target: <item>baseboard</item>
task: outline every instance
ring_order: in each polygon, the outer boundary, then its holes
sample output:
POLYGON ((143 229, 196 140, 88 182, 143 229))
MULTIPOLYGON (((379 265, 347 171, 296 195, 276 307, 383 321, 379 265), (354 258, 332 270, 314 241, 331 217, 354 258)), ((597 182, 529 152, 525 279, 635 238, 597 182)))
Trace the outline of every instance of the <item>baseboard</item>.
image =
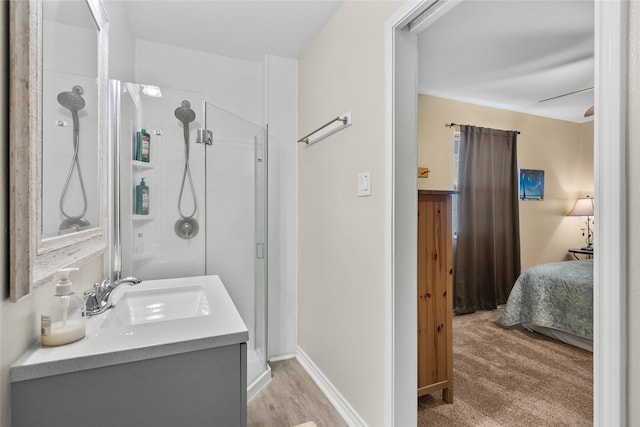
POLYGON ((271 368, 267 363, 267 369, 256 379, 252 383, 248 385, 247 390, 247 401, 251 400, 254 397, 270 382, 271 378, 271 368))
POLYGON ((279 361, 291 359, 296 357, 296 354, 288 354, 284 355, 281 355, 273 357, 270 357, 269 362, 277 362, 279 361))
POLYGON ((301 365, 307 372, 337 411, 349 426, 358 427, 367 427, 366 423, 359 415, 313 362, 299 346, 297 349, 298 352, 296 357, 301 365))

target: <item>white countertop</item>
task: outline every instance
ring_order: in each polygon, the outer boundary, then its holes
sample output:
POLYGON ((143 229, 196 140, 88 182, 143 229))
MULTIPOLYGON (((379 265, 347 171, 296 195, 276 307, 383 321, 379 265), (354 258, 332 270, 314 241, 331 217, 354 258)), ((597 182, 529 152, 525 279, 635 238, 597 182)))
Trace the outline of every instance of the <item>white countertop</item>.
POLYGON ((12 382, 20 381, 154 358, 246 342, 248 338, 248 331, 222 282, 218 276, 201 276, 197 277, 146 281, 132 287, 121 285, 112 295, 115 305, 121 296, 129 290, 142 291, 148 289, 191 287, 201 284, 205 290, 210 307, 211 315, 122 327, 101 328, 102 323, 106 320, 112 308, 100 315, 87 318, 86 337, 73 343, 57 347, 44 347, 38 342, 28 349, 11 367, 10 374, 12 382))

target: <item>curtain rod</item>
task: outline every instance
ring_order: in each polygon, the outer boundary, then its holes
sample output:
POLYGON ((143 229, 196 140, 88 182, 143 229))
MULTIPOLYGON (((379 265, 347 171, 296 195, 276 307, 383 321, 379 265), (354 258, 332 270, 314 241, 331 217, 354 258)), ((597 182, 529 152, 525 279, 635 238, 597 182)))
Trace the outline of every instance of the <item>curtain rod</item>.
MULTIPOLYGON (((460 126, 460 124, 458 124, 451 122, 453 123, 445 123, 444 127, 450 127, 448 128, 455 126, 460 126)), ((522 133, 519 131, 515 131, 518 135, 522 133)))

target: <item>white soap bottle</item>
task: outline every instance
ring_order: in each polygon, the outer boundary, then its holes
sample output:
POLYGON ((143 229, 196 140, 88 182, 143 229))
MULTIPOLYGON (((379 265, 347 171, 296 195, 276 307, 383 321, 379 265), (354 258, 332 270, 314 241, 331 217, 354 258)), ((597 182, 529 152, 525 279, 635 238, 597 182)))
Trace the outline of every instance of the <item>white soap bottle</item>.
POLYGON ((72 291, 72 283, 69 279, 70 272, 79 270, 77 268, 68 268, 58 270, 59 281, 56 287, 56 294, 53 298, 48 308, 41 316, 41 342, 43 346, 57 346, 66 344, 80 340, 85 336, 86 330, 86 324, 84 314, 84 303, 82 299, 72 291))

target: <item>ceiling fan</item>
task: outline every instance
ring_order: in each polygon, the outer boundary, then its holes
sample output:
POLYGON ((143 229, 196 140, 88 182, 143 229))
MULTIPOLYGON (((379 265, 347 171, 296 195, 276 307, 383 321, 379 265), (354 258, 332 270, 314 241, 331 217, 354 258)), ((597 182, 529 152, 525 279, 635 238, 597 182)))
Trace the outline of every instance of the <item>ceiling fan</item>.
MULTIPOLYGON (((556 96, 552 97, 539 101, 539 103, 540 103, 572 95, 586 92, 595 90, 594 89, 594 87, 589 87, 591 88, 587 88, 571 92, 556 96)), ((584 117, 590 117, 594 115, 594 105, 593 105, 587 109, 584 114, 584 117)))

